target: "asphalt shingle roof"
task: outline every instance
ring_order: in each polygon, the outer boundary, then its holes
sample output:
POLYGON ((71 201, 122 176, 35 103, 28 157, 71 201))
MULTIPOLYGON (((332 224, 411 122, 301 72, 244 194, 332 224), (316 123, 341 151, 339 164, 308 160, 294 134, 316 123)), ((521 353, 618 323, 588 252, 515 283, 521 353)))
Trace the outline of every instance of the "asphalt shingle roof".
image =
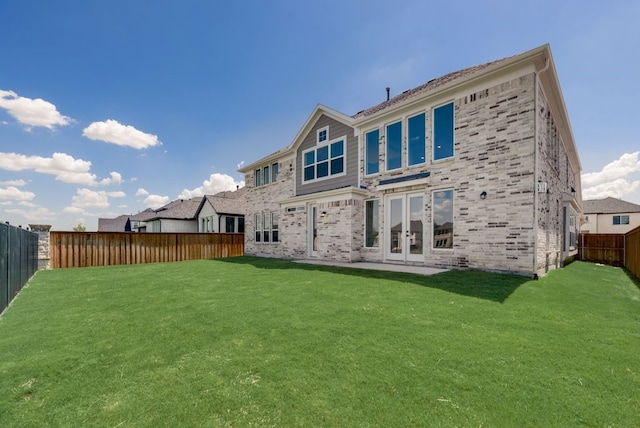
POLYGON ((640 212, 640 205, 610 197, 602 199, 590 200, 583 200, 583 210, 584 214, 606 214, 629 213, 633 213, 640 212))

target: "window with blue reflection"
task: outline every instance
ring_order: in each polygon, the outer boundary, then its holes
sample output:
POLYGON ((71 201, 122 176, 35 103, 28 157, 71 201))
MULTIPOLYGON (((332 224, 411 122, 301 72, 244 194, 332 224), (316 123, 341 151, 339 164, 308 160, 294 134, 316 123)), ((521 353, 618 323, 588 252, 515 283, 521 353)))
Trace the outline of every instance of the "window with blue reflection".
POLYGON ((365 137, 365 155, 366 169, 365 174, 369 175, 374 174, 379 172, 379 130, 377 129, 367 133, 365 137))
POLYGON ((387 160, 387 170, 398 169, 402 167, 402 122, 400 121, 395 123, 391 124, 386 127, 386 140, 387 148, 386 152, 387 160))
POLYGON ((453 102, 434 109, 433 115, 433 159, 436 160, 453 157, 454 153, 454 107, 453 102))
POLYGON ((408 165, 413 165, 425 163, 426 145, 426 117, 425 112, 416 116, 410 117, 408 120, 408 165))

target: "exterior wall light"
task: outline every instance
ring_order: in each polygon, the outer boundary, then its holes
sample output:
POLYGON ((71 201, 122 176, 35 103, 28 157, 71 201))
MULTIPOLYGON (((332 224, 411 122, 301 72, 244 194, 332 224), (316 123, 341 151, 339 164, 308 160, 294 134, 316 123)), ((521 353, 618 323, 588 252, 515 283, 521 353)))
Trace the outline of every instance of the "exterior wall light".
POLYGON ((324 218, 328 216, 327 212, 326 211, 322 211, 324 212, 321 212, 320 217, 324 218))
POLYGON ((486 191, 482 191, 480 195, 480 197, 482 200, 486 199, 487 193, 486 191))

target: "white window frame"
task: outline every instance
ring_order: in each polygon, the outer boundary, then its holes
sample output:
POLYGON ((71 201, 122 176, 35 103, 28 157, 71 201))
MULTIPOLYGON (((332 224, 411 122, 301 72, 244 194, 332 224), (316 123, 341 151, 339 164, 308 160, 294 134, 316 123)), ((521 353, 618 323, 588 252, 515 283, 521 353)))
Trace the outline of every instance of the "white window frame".
POLYGON ((316 143, 317 145, 321 145, 330 140, 329 135, 329 126, 324 126, 326 127, 319 128, 316 132, 316 143), (320 138, 320 134, 325 131, 325 139, 321 141, 320 138))
POLYGON ((317 145, 302 152, 302 185, 306 184, 313 183, 346 175, 347 171, 347 136, 346 135, 326 142, 325 144, 317 145), (336 174, 331 174, 331 161, 340 157, 332 158, 331 155, 331 145, 341 141, 343 142, 343 153, 341 157, 343 158, 343 172, 336 174), (328 164, 328 175, 317 179, 317 150, 324 147, 327 147, 329 151, 327 160, 328 164), (308 167, 305 163, 305 155, 311 151, 315 151, 314 160, 314 179, 306 180, 305 173, 305 168, 308 167))
POLYGON ((455 100, 451 100, 435 105, 431 109, 431 116, 430 114, 431 124, 430 128, 431 130, 431 162, 436 163, 446 161, 455 158, 455 129, 456 123, 455 104, 455 100), (453 106, 453 110, 452 143, 452 156, 438 159, 435 159, 436 142, 435 137, 435 110, 441 107, 445 106, 450 104, 454 105, 453 106))
POLYGON ((380 128, 376 127, 364 132, 364 175, 368 177, 378 175, 381 173, 380 162, 380 141, 382 133, 380 128), (367 137, 370 133, 378 131, 378 168, 377 172, 368 173, 367 169, 368 165, 367 158, 367 137))
POLYGON ((398 171, 403 169, 404 157, 402 153, 404 146, 404 135, 405 131, 404 118, 402 117, 398 119, 384 124, 385 150, 385 159, 384 166, 386 172, 398 171), (389 148, 388 127, 396 124, 400 123, 401 134, 400 141, 400 166, 396 168, 389 169, 389 148))
POLYGON ((455 228, 455 188, 444 188, 442 189, 433 189, 431 192, 431 223, 430 227, 431 231, 431 246, 432 250, 437 251, 442 251, 453 252, 455 247, 454 246, 455 242, 453 241, 454 235, 453 231, 455 228), (452 248, 442 247, 435 246, 437 242, 441 242, 446 243, 446 240, 440 239, 436 239, 435 231, 434 210, 435 202, 434 204, 435 193, 440 192, 445 192, 448 191, 452 191, 452 208, 451 206, 452 213, 452 237, 451 235, 452 248))

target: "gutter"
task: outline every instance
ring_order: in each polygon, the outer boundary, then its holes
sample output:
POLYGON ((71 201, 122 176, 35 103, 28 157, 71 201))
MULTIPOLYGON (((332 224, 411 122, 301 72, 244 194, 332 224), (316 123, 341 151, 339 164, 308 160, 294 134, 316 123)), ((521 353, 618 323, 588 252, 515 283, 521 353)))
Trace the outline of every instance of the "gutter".
POLYGON ((539 190, 537 185, 538 175, 538 139, 539 135, 538 108, 539 74, 540 74, 548 70, 550 63, 549 58, 545 58, 545 66, 535 74, 534 85, 534 140, 534 175, 533 179, 534 193, 534 202, 533 227, 535 243, 533 258, 533 278, 538 279, 537 271, 538 251, 539 240, 538 242, 538 226, 539 204, 539 190))

